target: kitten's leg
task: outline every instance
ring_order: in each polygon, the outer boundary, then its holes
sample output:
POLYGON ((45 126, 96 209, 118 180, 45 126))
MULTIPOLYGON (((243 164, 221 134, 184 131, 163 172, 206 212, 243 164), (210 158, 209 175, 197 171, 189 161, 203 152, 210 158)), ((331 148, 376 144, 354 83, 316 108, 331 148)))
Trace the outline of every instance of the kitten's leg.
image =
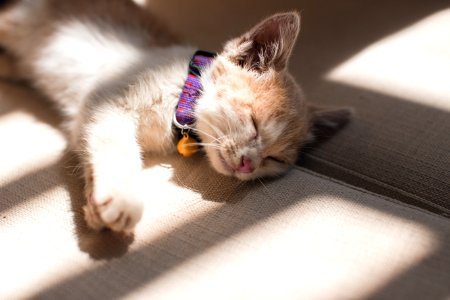
POLYGON ((106 227, 116 231, 132 231, 142 216, 145 193, 144 185, 140 178, 142 164, 139 146, 136 137, 137 120, 133 114, 119 108, 103 108, 88 119, 92 120, 83 126, 82 133, 83 147, 81 155, 85 165, 85 178, 86 182, 85 191, 88 204, 84 207, 86 223, 92 228, 97 230, 106 227))

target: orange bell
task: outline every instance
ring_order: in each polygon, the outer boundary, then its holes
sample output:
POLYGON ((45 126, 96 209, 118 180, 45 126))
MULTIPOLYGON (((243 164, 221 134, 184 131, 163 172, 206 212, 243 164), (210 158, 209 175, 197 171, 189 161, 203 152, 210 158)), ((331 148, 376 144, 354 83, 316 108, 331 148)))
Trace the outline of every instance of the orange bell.
POLYGON ((180 140, 177 145, 177 149, 179 154, 183 155, 185 157, 190 157, 194 155, 199 149, 198 144, 197 146, 197 141, 189 136, 187 132, 185 132, 180 140))

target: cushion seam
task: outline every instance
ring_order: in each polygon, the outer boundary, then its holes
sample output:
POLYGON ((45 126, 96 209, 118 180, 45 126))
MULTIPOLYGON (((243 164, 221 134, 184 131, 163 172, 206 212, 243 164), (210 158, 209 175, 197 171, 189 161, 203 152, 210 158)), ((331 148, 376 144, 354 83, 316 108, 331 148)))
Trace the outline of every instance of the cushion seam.
POLYGON ((437 215, 443 218, 450 215, 450 210, 424 199, 417 196, 411 194, 403 190, 394 187, 370 177, 364 175, 346 168, 337 164, 309 155, 316 159, 320 160, 322 162, 335 166, 344 171, 350 172, 354 175, 364 179, 366 179, 373 183, 380 185, 384 187, 393 189, 404 195, 415 199, 415 200, 424 202, 429 205, 439 209, 443 211, 443 215, 438 214, 430 212, 427 210, 411 204, 380 194, 367 190, 361 187, 356 186, 345 182, 325 175, 306 168, 301 166, 295 165, 294 168, 298 170, 303 171, 323 179, 330 180, 335 183, 342 185, 349 188, 363 193, 381 198, 388 201, 407 206, 408 207, 435 216, 437 215))

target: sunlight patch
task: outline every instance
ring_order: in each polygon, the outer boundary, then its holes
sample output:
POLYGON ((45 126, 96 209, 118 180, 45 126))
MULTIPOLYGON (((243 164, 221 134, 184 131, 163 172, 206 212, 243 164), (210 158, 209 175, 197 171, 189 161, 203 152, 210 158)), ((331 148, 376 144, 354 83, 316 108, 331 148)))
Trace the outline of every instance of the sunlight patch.
POLYGON ((148 0, 133 0, 133 2, 137 4, 139 6, 145 6, 147 1, 148 0))
POLYGON ((381 40, 371 45, 360 52, 328 73, 325 79, 358 87, 409 100, 422 104, 450 111, 450 41, 449 37, 450 19, 450 8, 432 15, 405 29, 381 40))
POLYGON ((55 164, 59 159, 66 146, 66 142, 61 132, 47 124, 39 121, 33 116, 27 113, 19 111, 14 111, 0 117, 0 140, 7 141, 0 148, 0 164, 1 168, 0 181, 0 185, 3 186, 31 173, 37 171, 55 164))
POLYGON ((7 276, 2 277, 2 289, 0 293, 4 299, 8 295, 12 295, 8 298, 28 298, 30 294, 47 286, 51 286, 64 278, 80 271, 82 267, 87 268, 89 260, 80 259, 79 251, 76 240, 71 233, 73 229, 69 198, 68 194, 63 187, 56 187, 17 204, 12 208, 2 212, 3 217, 0 221, 0 239, 2 243, 2 254, 0 258, 0 265, 7 276), (72 265, 66 263, 76 256, 79 263, 72 265))
MULTIPOLYGON (((299 199, 298 203, 286 208, 278 213, 253 225, 213 246, 165 273, 141 288, 130 293, 131 298, 144 294, 157 297, 163 294, 165 299, 178 299, 182 297, 190 297, 222 299, 294 299, 304 294, 307 299, 348 298, 366 298, 434 252, 440 246, 437 237, 427 228, 419 224, 338 196, 324 194, 299 199), (173 290, 173 282, 177 282, 177 288, 173 290), (185 274, 195 274, 195 280, 191 277, 185 274)), ((232 218, 227 222, 236 222, 232 218)))

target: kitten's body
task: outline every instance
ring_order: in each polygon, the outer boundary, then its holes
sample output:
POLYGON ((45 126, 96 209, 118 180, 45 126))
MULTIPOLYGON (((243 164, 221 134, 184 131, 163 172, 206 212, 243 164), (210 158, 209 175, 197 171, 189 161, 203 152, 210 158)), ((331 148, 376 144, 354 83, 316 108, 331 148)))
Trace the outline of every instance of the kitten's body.
MULTIPOLYGON (((58 105, 64 114, 71 147, 79 154, 84 167, 88 203, 85 208, 87 223, 95 229, 106 227, 119 231, 131 231, 141 217, 143 198, 154 197, 140 180, 141 152, 168 153, 175 151, 172 117, 187 74, 187 66, 195 49, 179 45, 149 14, 143 12, 129 0, 64 1, 50 0, 21 0, 0 13, 0 43, 17 61, 16 71, 30 81, 58 105)), ((230 41, 202 77, 204 90, 195 110, 197 120, 196 129, 204 142, 214 146, 205 148, 212 165, 219 172, 245 180, 261 176, 278 174, 295 162, 296 154, 308 135, 313 117, 307 107, 299 88, 285 69, 299 29, 299 16, 295 13, 277 15, 263 22, 239 38, 230 41)), ((329 126, 342 122, 338 120, 329 126)))
POLYGON ((84 118, 82 114, 87 103, 102 101, 98 98, 127 98, 125 105, 140 112, 142 123, 141 138, 143 151, 173 151, 171 131, 171 115, 179 97, 179 92, 183 85, 186 74, 186 67, 195 49, 176 45, 173 37, 162 29, 149 15, 143 16, 141 10, 129 1, 56 1, 35 0, 23 1, 4 13, 0 26, 1 43, 18 58, 18 72, 41 90, 61 108, 68 121, 67 125, 73 148, 79 145, 78 134, 72 132, 80 125, 78 120, 84 118), (160 141, 150 141, 146 134, 152 134, 151 139, 160 138, 160 141), (140 83, 139 88, 132 85, 140 83))

